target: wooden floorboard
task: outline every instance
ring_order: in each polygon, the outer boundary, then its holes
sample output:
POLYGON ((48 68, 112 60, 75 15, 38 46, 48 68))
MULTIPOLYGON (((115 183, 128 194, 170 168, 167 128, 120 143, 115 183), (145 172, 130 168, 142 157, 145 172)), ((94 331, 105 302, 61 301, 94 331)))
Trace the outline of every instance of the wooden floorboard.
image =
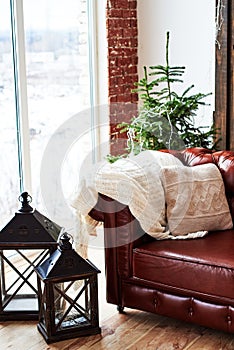
POLYGON ((76 338, 51 344, 48 345, 37 329, 35 321, 19 322, 2 322, 0 325, 0 349, 4 350, 8 349, 13 350, 78 350, 102 350, 106 349, 117 350, 201 350, 234 350, 234 335, 229 334, 189 324, 165 317, 144 312, 127 309, 126 314, 120 314, 116 312, 110 319, 101 322, 101 334, 93 336, 76 338))

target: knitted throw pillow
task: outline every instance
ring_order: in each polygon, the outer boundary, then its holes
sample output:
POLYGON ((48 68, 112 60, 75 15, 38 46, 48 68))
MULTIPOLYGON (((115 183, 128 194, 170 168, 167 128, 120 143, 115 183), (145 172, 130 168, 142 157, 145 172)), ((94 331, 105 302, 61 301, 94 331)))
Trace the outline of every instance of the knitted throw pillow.
POLYGON ((182 166, 167 166, 162 169, 162 180, 165 193, 166 211, 169 230, 173 236, 188 234, 199 231, 209 231, 231 229, 233 225, 225 193, 222 177, 218 168, 213 164, 205 164, 192 167, 182 166))

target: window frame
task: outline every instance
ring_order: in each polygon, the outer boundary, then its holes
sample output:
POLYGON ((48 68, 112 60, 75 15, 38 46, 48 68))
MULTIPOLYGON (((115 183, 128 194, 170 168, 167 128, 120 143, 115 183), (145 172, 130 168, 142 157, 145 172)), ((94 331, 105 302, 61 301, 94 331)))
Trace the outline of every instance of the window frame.
POLYGON ((23 0, 10 0, 11 18, 13 60, 14 72, 15 95, 16 113, 16 128, 17 136, 18 158, 18 164, 20 183, 20 192, 27 191, 31 194, 31 171, 30 148, 29 130, 28 109, 27 84, 26 71, 25 50, 24 27, 23 4, 23 0))

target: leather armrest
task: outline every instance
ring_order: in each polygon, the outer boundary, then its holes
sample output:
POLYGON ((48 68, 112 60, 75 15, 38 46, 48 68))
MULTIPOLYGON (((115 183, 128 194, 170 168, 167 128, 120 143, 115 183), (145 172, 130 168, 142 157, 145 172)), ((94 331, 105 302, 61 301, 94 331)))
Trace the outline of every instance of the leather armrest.
POLYGON ((118 273, 122 276, 130 276, 132 273, 132 252, 134 248, 144 243, 150 242, 154 239, 143 231, 139 223, 130 212, 129 207, 118 202, 100 193, 98 201, 94 209, 88 214, 96 220, 104 222, 104 230, 105 252, 108 263, 107 269, 112 269, 112 275, 114 270, 114 266, 118 267, 118 273))

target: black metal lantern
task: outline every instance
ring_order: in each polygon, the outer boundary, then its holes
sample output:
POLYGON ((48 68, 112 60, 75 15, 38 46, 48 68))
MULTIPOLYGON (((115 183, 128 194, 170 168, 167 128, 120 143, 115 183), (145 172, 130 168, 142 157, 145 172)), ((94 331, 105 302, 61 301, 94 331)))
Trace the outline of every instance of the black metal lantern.
POLYGON ((39 312, 37 282, 37 277, 33 269, 47 258, 53 252, 57 249, 59 236, 62 228, 37 211, 30 206, 31 198, 26 191, 19 198, 22 205, 20 209, 5 227, 0 231, 0 321, 11 320, 31 320, 38 319, 39 312))
POLYGON ((100 271, 88 260, 81 257, 73 248, 68 235, 65 232, 60 239, 59 247, 54 253, 35 269, 38 275, 39 309, 40 309, 39 316, 38 330, 43 336, 47 343, 49 343, 71 338, 89 335, 98 334, 102 331, 99 326, 98 313, 98 286, 97 275, 100 271))

